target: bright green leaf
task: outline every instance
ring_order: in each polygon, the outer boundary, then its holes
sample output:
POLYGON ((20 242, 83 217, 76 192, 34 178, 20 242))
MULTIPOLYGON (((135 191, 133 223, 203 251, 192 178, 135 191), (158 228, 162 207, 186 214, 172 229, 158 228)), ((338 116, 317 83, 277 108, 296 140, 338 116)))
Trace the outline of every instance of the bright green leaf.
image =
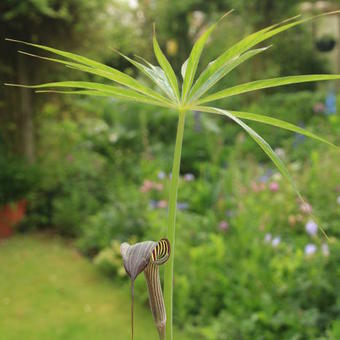
MULTIPOLYGON (((301 24, 312 20, 322 16, 332 14, 339 13, 340 11, 331 12, 322 14, 317 16, 307 18, 285 24, 281 26, 281 24, 288 22, 295 19, 296 17, 286 20, 280 24, 270 26, 252 34, 246 37, 231 47, 221 55, 203 71, 197 80, 194 86, 195 86, 196 91, 202 86, 221 68, 223 68, 226 63, 233 58, 243 53, 254 46, 278 34, 291 28, 301 24)), ((196 93, 192 92, 192 96, 196 93)))
POLYGON ((58 87, 65 88, 73 88, 86 89, 98 91, 112 96, 122 100, 139 102, 152 104, 157 106, 170 107, 161 102, 151 99, 137 92, 132 90, 119 87, 112 86, 99 83, 79 81, 62 81, 60 82, 55 82, 43 84, 35 85, 28 85, 6 84, 6 85, 23 87, 28 88, 37 89, 58 87))
POLYGON ((196 83, 192 89, 193 96, 190 96, 190 101, 195 101, 195 99, 199 98, 221 79, 230 72, 243 62, 264 51, 270 47, 266 47, 264 48, 256 49, 248 51, 241 55, 234 58, 229 61, 221 68, 217 71, 203 84, 198 89, 196 83))
POLYGON ((202 98, 197 102, 200 104, 205 103, 224 98, 244 93, 267 88, 271 88, 285 85, 319 81, 334 80, 340 79, 340 75, 335 75, 327 74, 325 75, 304 75, 283 77, 268 79, 260 80, 246 83, 242 84, 229 88, 225 89, 202 98))
POLYGON ((335 147, 336 147, 336 145, 317 135, 309 131, 295 125, 291 123, 274 118, 262 115, 245 112, 233 111, 228 111, 231 112, 235 117, 239 118, 258 122, 288 130, 296 133, 301 134, 314 139, 335 147))
POLYGON ((115 69, 87 58, 71 53, 58 50, 48 47, 40 45, 9 39, 6 40, 21 43, 43 49, 64 57, 73 60, 77 63, 65 61, 60 59, 49 58, 35 55, 27 53, 26 54, 43 59, 64 64, 78 70, 100 76, 111 80, 135 90, 151 97, 156 98, 161 101, 168 102, 169 104, 169 101, 158 93, 150 89, 137 81, 133 78, 115 69))
POLYGON ((179 93, 178 82, 174 71, 172 67, 164 54, 161 49, 158 43, 156 36, 155 29, 154 28, 153 41, 154 52, 156 57, 159 64, 163 70, 175 94, 178 101, 180 96, 179 93))

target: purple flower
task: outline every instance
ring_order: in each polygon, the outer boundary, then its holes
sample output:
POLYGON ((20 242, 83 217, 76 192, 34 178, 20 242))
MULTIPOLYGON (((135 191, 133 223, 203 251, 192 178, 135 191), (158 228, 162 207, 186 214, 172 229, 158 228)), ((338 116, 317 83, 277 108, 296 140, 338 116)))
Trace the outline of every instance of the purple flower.
POLYGON ((265 236, 264 240, 266 243, 270 243, 272 239, 272 237, 271 233, 267 233, 265 236))
POLYGON ((158 202, 155 200, 150 200, 149 203, 150 208, 153 209, 157 208, 158 206, 158 202))
POLYGON ((187 181, 192 181, 196 178, 195 177, 193 174, 189 173, 188 173, 184 175, 184 180, 187 181))
POLYGON ((305 255, 309 256, 313 255, 316 251, 317 249, 316 245, 312 244, 307 244, 305 248, 305 255))
POLYGON ((277 192, 279 189, 279 184, 277 182, 273 182, 269 184, 269 187, 270 191, 275 192, 277 192))
POLYGON ((159 171, 157 176, 158 178, 158 179, 162 180, 166 178, 166 173, 163 171, 159 171))
POLYGON ((328 255, 329 257, 330 253, 329 248, 327 243, 323 243, 321 247, 322 253, 323 255, 327 257, 328 255))
POLYGON ((219 225, 219 229, 222 231, 227 231, 229 227, 229 223, 227 221, 223 220, 224 221, 220 221, 219 225))
POLYGON ((273 247, 277 247, 280 243, 281 241, 281 237, 277 236, 279 237, 275 237, 272 241, 272 245, 273 247))
POLYGON ((305 228, 305 229, 308 234, 312 236, 315 236, 316 235, 318 230, 318 225, 314 222, 316 221, 310 220, 306 223, 305 228))
POLYGON ((177 208, 180 210, 187 210, 189 208, 189 204, 185 202, 178 202, 177 204, 177 208))

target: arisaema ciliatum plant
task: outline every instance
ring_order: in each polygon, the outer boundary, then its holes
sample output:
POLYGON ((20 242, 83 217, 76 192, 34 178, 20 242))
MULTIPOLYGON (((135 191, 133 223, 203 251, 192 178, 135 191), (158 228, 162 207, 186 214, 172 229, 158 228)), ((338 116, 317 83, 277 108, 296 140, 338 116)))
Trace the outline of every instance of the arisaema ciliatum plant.
MULTIPOLYGON (((245 112, 233 111, 212 106, 209 103, 229 97, 263 89, 292 84, 340 79, 340 75, 321 75, 317 74, 293 76, 258 80, 237 85, 215 92, 214 85, 245 61, 266 51, 269 47, 254 48, 255 46, 284 31, 324 15, 339 13, 333 12, 309 18, 302 18, 298 16, 260 30, 246 37, 221 53, 219 57, 208 64, 200 75, 196 74, 201 54, 208 39, 216 27, 218 23, 211 25, 196 41, 188 58, 184 63, 181 70, 182 77, 181 86, 172 67, 158 44, 155 32, 153 36, 153 48, 159 66, 154 65, 140 57, 134 59, 121 55, 134 66, 152 82, 154 86, 147 86, 143 83, 118 70, 101 63, 79 55, 45 46, 9 39, 7 40, 35 48, 52 54, 58 57, 41 56, 20 51, 18 52, 61 64, 73 69, 101 77, 106 82, 80 81, 62 81, 36 85, 15 85, 35 89, 36 93, 47 92, 54 92, 66 94, 112 97, 122 101, 129 101, 147 104, 161 107, 178 112, 178 124, 173 161, 172 175, 169 201, 167 238, 172 250, 168 262, 165 266, 164 289, 165 305, 167 318, 166 325, 166 339, 173 340, 173 279, 175 248, 175 229, 177 193, 179 177, 182 144, 186 115, 196 111, 223 116, 233 121, 246 131, 268 156, 302 199, 285 165, 265 140, 243 121, 254 121, 289 130, 315 139, 328 144, 333 145, 323 138, 290 123, 267 116, 245 112)), ((130 246, 123 244, 122 249, 125 267, 132 280, 136 279, 134 274, 143 270, 148 277, 148 272, 155 262, 150 254, 155 243, 146 242, 144 246, 140 245, 130 246)), ((154 292, 149 286, 150 298, 152 302, 154 292)), ((160 329, 160 336, 164 339, 164 329, 160 329)), ((154 315, 156 322, 158 317, 154 315)))

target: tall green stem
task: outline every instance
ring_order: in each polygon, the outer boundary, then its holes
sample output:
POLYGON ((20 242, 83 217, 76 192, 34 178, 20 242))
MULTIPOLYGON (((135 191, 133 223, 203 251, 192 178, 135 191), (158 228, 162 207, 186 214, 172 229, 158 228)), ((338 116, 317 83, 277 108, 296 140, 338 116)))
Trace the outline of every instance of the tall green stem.
POLYGON ((173 340, 173 331, 172 327, 173 321, 173 278, 174 266, 175 244, 175 229, 176 217, 177 197, 179 177, 182 145, 184 132, 185 120, 185 111, 179 111, 178 125, 177 130, 176 140, 173 163, 171 183, 169 200, 168 223, 168 237, 171 247, 171 254, 165 268, 164 293, 165 300, 167 321, 166 326, 166 332, 167 340, 173 340))

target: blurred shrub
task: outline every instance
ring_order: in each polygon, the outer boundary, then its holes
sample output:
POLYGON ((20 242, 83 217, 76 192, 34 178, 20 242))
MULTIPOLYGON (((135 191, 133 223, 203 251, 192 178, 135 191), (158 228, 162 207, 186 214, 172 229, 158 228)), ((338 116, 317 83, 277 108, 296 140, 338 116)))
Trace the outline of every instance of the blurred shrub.
POLYGON ((132 236, 141 238, 144 233, 147 226, 145 220, 146 202, 140 196, 139 190, 134 187, 124 186, 118 186, 113 189, 111 200, 94 215, 90 216, 81 227, 81 232, 79 236, 78 245, 82 251, 89 254, 93 254, 110 245, 113 239, 123 241, 132 236))
POLYGON ((116 240, 113 240, 110 246, 102 250, 98 253, 94 259, 94 264, 104 272, 110 275, 122 277, 126 276, 125 270, 122 264, 122 260, 120 252, 120 242, 116 240))
MULTIPOLYGON (((272 128, 261 127, 263 133, 285 161, 307 200, 307 205, 300 202, 289 186, 262 155, 255 144, 228 121, 210 116, 193 114, 188 116, 178 200, 175 287, 175 319, 178 326, 184 328, 194 339, 310 339, 337 336, 339 327, 335 320, 340 317, 339 272, 337 264, 340 259, 339 231, 340 177, 338 151, 286 132, 272 133, 272 128), (330 242, 323 240, 319 221, 312 221, 311 212, 321 217, 330 242), (261 164, 257 160, 257 153, 261 154, 261 164)), ((160 111, 153 115, 138 106, 122 106, 119 111, 116 103, 94 104, 83 102, 85 112, 95 105, 98 112, 97 118, 67 119, 59 120, 51 119, 41 129, 40 177, 30 195, 30 212, 26 224, 36 227, 54 227, 58 232, 77 237, 76 243, 82 252, 94 258, 95 264, 111 276, 119 279, 124 275, 119 254, 120 241, 138 242, 143 239, 158 239, 166 235, 168 195, 173 147, 171 133, 175 133, 176 117, 160 111)), ((314 111, 314 106, 323 100, 322 95, 306 92, 267 96, 247 106, 244 111, 266 114, 296 123, 305 122, 311 131, 316 130, 325 136, 339 129, 337 115, 328 117, 314 111)), ((146 303, 147 293, 143 280, 136 280, 136 298, 146 303)))
POLYGON ((28 164, 20 158, 6 153, 1 147, 0 150, 0 205, 4 205, 8 203, 13 203, 21 199, 26 198, 29 192, 31 191, 38 176, 38 169, 28 164))

